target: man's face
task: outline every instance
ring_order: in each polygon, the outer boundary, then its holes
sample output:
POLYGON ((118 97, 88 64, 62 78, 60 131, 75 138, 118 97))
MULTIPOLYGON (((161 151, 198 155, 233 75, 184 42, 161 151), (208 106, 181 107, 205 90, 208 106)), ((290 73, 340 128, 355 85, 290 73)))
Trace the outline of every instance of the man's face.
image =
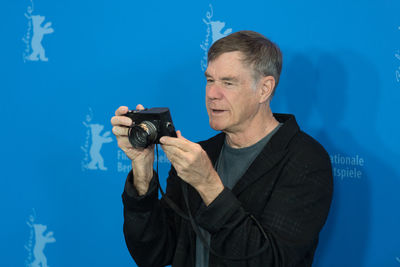
POLYGON ((228 133, 237 133, 245 130, 251 125, 251 121, 259 110, 259 94, 255 87, 253 74, 252 70, 241 62, 242 53, 236 51, 224 53, 208 64, 205 74, 207 80, 206 91, 206 106, 209 117, 209 121, 211 128, 228 133))

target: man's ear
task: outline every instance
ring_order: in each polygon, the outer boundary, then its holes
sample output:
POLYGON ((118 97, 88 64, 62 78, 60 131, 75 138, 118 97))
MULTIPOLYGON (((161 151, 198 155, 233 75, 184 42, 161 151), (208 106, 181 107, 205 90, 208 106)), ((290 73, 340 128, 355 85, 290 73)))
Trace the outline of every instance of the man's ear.
POLYGON ((260 81, 259 85, 261 89, 260 92, 260 101, 258 102, 262 103, 267 101, 271 98, 273 90, 274 90, 275 86, 275 80, 273 76, 265 76, 260 79, 260 81))

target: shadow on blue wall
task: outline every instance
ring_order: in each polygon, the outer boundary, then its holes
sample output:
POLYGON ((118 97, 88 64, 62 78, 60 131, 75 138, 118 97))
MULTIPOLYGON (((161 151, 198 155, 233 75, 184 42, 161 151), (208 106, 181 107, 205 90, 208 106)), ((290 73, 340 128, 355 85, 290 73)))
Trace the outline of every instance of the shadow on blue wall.
MULTIPOLYGON (((372 190, 372 183, 376 196, 376 191, 383 195, 396 195, 396 189, 400 188, 395 171, 386 164, 384 159, 374 152, 367 148, 367 144, 362 144, 363 140, 368 140, 381 150, 385 147, 380 141, 378 131, 374 126, 377 119, 377 104, 379 100, 380 84, 375 67, 360 56, 353 52, 344 52, 339 54, 319 53, 313 49, 312 53, 304 54, 299 53, 289 56, 284 70, 285 80, 281 83, 280 88, 283 100, 289 112, 295 114, 300 126, 317 139, 326 149, 330 155, 339 155, 345 157, 363 157, 365 164, 361 166, 355 166, 362 174, 360 178, 350 178, 334 177, 334 196, 329 216, 326 224, 320 235, 320 243, 315 256, 314 266, 373 266, 373 263, 365 261, 369 248, 383 254, 384 250, 375 239, 371 242, 371 234, 372 230, 379 232, 378 236, 382 235, 382 243, 386 240, 386 244, 395 243, 393 219, 393 211, 395 204, 388 199, 388 206, 384 206, 377 211, 373 209, 372 190), (371 229, 372 213, 379 224, 371 229), (342 125, 349 125, 349 120, 352 127, 346 127, 342 125)), ((380 155, 390 156, 390 151, 384 151, 380 155)), ((397 264, 391 259, 387 260, 392 264, 397 264)), ((337 168, 344 167, 333 164, 337 168)), ((353 166, 345 166, 348 170, 353 166)))
MULTIPOLYGON (((311 133, 326 149, 330 155, 335 154, 350 156, 354 153, 367 156, 365 151, 354 139, 353 135, 346 129, 341 128, 340 123, 345 116, 347 102, 346 91, 349 90, 348 83, 348 72, 341 61, 333 55, 313 53, 311 57, 304 54, 293 54, 288 61, 285 74, 287 78, 281 86, 289 111, 295 114, 300 126, 308 132, 307 125, 313 125, 312 119, 316 118, 320 120, 320 130, 311 133)), ((362 179, 354 181, 341 180, 334 176, 334 196, 328 220, 321 234, 319 247, 316 254, 314 266, 339 266, 336 264, 345 262, 350 266, 363 266, 363 260, 367 249, 370 227, 370 186, 367 174, 363 171, 362 179)))

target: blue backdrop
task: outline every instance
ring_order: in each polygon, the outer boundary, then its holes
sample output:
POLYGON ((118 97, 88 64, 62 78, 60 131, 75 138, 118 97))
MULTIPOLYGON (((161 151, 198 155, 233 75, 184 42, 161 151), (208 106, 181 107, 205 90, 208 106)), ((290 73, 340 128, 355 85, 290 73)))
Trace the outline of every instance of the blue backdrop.
MULTIPOLYGON (((135 266, 125 246, 122 231, 122 203, 120 197, 130 163, 119 149, 111 130, 110 119, 117 107, 124 104, 132 108, 139 102, 148 107, 169 106, 175 123, 185 137, 193 141, 203 140, 216 133, 209 128, 207 114, 204 106, 206 51, 215 40, 232 32, 246 29, 258 31, 277 43, 281 47, 284 57, 282 77, 272 104, 273 112, 294 113, 302 129, 320 141, 330 154, 334 169, 335 192, 330 214, 322 233, 313 266, 400 266, 400 214, 399 210, 400 168, 399 116, 400 87, 400 2, 393 0, 350 1, 346 0, 328 1, 253 1, 239 2, 225 1, 77 1, 22 0, 1 2, 5 12, 0 19, 1 38, 0 107, 2 122, 0 134, 2 145, 0 191, 1 214, 0 227, 0 244, 1 266, 44 266, 45 262, 51 266, 135 266)), ((162 152, 160 158, 160 171, 163 184, 170 164, 162 152)))

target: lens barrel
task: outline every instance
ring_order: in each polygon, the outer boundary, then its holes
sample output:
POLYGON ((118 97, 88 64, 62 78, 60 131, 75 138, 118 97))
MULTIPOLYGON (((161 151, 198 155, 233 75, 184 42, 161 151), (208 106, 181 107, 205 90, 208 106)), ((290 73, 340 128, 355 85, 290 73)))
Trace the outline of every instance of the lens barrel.
POLYGON ((152 144, 156 142, 158 131, 157 133, 157 128, 152 122, 148 121, 144 121, 139 124, 135 125, 131 128, 130 129, 128 134, 129 140, 133 147, 138 148, 145 148, 152 144))

